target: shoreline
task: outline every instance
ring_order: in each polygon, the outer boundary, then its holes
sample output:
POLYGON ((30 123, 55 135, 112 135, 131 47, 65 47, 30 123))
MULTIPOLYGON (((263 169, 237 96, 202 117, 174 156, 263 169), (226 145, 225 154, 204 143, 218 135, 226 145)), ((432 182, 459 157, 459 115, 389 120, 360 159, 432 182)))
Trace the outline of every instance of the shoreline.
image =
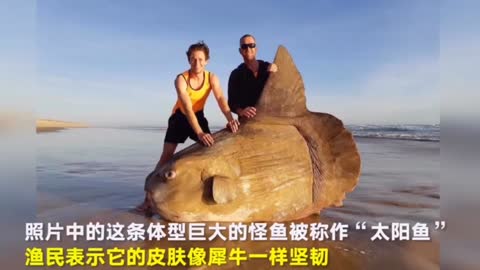
POLYGON ((37 125, 36 129, 36 133, 53 132, 59 131, 67 129, 68 128, 58 127, 38 127, 37 125))

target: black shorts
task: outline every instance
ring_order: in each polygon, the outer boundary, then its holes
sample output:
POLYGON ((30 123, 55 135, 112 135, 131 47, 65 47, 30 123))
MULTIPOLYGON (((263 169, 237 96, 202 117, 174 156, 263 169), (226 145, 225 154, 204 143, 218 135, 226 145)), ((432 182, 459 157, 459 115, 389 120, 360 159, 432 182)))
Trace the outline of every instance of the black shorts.
MULTIPOLYGON (((171 115, 168 121, 168 126, 166 135, 164 141, 166 143, 176 143, 174 144, 184 143, 188 137, 197 142, 200 141, 190 125, 186 116, 178 109, 173 115, 171 115)), ((195 113, 198 122, 204 133, 211 133, 208 124, 208 122, 204 115, 203 111, 198 111, 200 112, 195 113)))

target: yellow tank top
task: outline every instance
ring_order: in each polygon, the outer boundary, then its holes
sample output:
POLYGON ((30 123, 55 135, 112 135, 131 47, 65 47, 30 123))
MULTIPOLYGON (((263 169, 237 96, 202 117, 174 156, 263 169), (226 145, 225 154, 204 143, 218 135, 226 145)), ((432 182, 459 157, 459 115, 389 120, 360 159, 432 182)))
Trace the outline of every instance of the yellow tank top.
MULTIPOLYGON (((211 90, 210 77, 210 71, 204 71, 204 78, 202 86, 198 89, 193 89, 190 84, 189 79, 189 71, 187 70, 180 75, 186 80, 187 84, 187 92, 189 96, 192 103, 192 108, 195 113, 204 109, 205 104, 211 90)), ((178 98, 172 111, 172 115, 179 108, 183 114, 186 114, 186 110, 184 109, 183 105, 178 98)))

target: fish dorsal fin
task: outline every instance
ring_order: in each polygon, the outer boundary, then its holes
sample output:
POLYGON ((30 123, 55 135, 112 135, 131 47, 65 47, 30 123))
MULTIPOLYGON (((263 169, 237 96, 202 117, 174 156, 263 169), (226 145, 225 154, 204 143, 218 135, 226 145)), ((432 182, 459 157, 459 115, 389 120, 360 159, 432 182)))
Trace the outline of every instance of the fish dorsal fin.
POLYGON ((269 78, 265 85, 261 96, 257 104, 257 113, 265 116, 282 117, 291 117, 303 115, 307 112, 306 103, 305 90, 303 80, 292 58, 287 50, 284 46, 279 46, 274 61, 278 68, 278 71, 274 73, 270 73, 269 78))

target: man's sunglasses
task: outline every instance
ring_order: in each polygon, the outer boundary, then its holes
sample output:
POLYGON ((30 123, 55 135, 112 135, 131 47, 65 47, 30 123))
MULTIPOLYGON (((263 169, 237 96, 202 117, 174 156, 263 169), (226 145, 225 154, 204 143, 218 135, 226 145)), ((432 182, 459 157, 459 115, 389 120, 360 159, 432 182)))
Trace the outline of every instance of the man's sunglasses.
POLYGON ((251 48, 252 49, 256 47, 256 44, 254 43, 249 43, 247 44, 241 44, 240 48, 243 50, 247 50, 247 48, 251 48))

